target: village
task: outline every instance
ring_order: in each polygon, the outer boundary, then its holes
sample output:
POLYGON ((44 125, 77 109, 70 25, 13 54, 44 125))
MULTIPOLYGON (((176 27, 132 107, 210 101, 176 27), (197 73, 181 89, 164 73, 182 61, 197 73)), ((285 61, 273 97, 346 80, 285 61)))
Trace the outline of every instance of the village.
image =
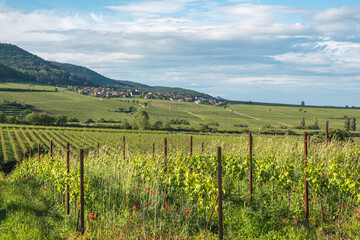
POLYGON ((197 104, 205 104, 212 105, 216 106, 221 105, 224 100, 220 97, 214 98, 206 98, 198 96, 187 95, 185 96, 181 95, 167 94, 163 94, 155 92, 139 91, 137 87, 135 90, 117 91, 113 90, 110 88, 100 88, 88 87, 74 88, 68 87, 67 90, 74 91, 79 94, 92 96, 102 98, 134 98, 155 99, 159 99, 172 101, 187 102, 193 102, 197 104))

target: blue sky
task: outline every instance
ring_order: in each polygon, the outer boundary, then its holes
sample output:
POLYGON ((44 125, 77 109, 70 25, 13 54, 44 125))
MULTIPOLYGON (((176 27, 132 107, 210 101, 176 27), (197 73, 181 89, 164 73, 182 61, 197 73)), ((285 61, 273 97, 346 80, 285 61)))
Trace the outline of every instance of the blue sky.
POLYGON ((51 1, 41 0, 34 1, 0 0, 0 42, 15 44, 45 59, 83 65, 111 78, 135 81, 155 86, 168 86, 188 88, 235 100, 293 103, 305 102, 313 105, 360 106, 360 2, 351 0, 333 1, 319 0, 315 1, 275 0, 230 0, 226 1, 206 0, 161 0, 143 1, 55 0, 51 1))

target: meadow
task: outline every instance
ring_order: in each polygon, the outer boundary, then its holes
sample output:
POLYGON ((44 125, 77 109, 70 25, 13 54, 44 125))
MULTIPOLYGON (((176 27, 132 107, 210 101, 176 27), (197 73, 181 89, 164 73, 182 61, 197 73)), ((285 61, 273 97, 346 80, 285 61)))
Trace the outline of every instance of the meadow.
POLYGON ((357 142, 325 142, 314 137, 310 141, 306 167, 304 167, 304 142, 302 137, 296 136, 281 137, 253 135, 253 187, 252 200, 249 199, 249 135, 222 135, 194 134, 192 156, 190 156, 190 135, 165 132, 152 132, 88 129, 26 127, 3 125, 1 129, 2 153, 8 160, 24 155, 21 151, 16 154, 14 149, 26 147, 32 151, 25 151, 25 157, 21 157, 13 172, 3 176, 1 198, 1 239, 62 239, 70 237, 81 239, 218 239, 218 227, 216 202, 218 189, 217 174, 217 147, 222 147, 223 205, 224 239, 353 239, 358 237, 360 231, 359 212, 359 147, 357 142), (79 233, 79 148, 85 149, 85 226, 83 237, 79 233), (304 173, 309 184, 309 219, 305 222, 304 201, 304 173), (65 211, 66 181, 70 189, 70 215, 65 211), (66 142, 70 142, 70 174, 66 169, 66 142), (164 138, 167 138, 167 158, 164 157, 164 138), (49 154, 49 140, 53 140, 53 155, 49 154), (37 144, 41 145, 40 160, 37 153, 37 144), (209 222, 209 217, 214 208, 214 214, 209 222), (30 202, 24 199, 33 196, 30 202), (121 142, 125 136, 125 145, 121 142))
MULTIPOLYGON (((12 101, 33 106, 32 111, 45 112, 55 115, 63 114, 69 117, 67 119, 76 118, 83 124, 86 120, 91 119, 98 122, 101 119, 119 121, 123 122, 125 121, 131 122, 132 117, 132 113, 126 112, 121 112, 120 109, 129 109, 131 106, 135 111, 143 110, 147 111, 150 117, 150 123, 153 124, 157 121, 162 121, 163 124, 174 119, 183 119, 189 122, 190 126, 199 128, 203 125, 208 125, 219 130, 225 131, 240 130, 245 128, 249 128, 253 130, 270 128, 277 129, 292 129, 300 125, 301 120, 304 118, 307 126, 314 124, 315 117, 317 118, 320 129, 325 129, 325 121, 329 120, 331 128, 344 128, 344 116, 351 117, 360 118, 360 109, 350 108, 323 108, 292 106, 276 106, 249 104, 229 104, 227 108, 192 103, 161 100, 133 99, 129 98, 121 99, 104 99, 81 95, 61 88, 57 88, 57 93, 54 86, 31 85, 10 83, 2 83, 0 88, 7 89, 24 89, 27 91, 0 91, 0 102, 7 101, 12 101)), ((15 111, 13 114, 16 116, 20 113, 15 111)), ((98 126, 103 124, 96 123, 98 126)))

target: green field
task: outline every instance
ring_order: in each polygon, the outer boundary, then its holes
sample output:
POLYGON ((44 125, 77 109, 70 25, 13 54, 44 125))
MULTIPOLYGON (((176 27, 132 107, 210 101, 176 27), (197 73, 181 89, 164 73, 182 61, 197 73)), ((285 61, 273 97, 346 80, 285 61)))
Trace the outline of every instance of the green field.
POLYGON ((350 141, 325 143, 313 136, 310 141, 306 168, 304 168, 304 145, 302 136, 253 136, 253 193, 251 202, 249 198, 249 145, 248 135, 230 134, 193 134, 193 154, 190 158, 190 135, 160 131, 133 131, 80 128, 42 127, 11 125, 0 125, 1 146, 0 205, 0 239, 192 239, 218 239, 218 212, 216 207, 206 232, 205 221, 209 220, 218 193, 217 170, 217 146, 222 148, 223 205, 224 239, 354 239, 359 235, 360 173, 359 143, 350 141), (79 148, 85 149, 85 232, 83 238, 79 234, 79 226, 77 222, 79 211, 79 148), (305 172, 309 185, 309 221, 305 222, 304 205, 304 176, 305 172), (66 172, 65 157, 65 143, 70 142, 70 173, 66 172), (65 186, 67 180, 69 185, 70 215, 65 214, 65 186), (167 157, 164 159, 164 138, 167 138, 167 157), (53 156, 49 155, 50 140, 54 143, 53 156), (39 160, 37 151, 39 143, 41 148, 39 160), (125 135, 125 157, 122 140, 125 135), (151 148, 154 142, 155 148, 154 155, 151 148), (16 167, 11 173, 7 168, 16 167), (100 143, 99 153, 96 144, 100 143))
MULTIPOLYGON (((0 102, 6 100, 26 104, 33 106, 32 111, 43 111, 54 115, 63 114, 71 118, 77 118, 82 122, 91 119, 97 121, 102 118, 106 120, 122 121, 126 120, 131 122, 132 114, 119 111, 119 108, 127 109, 131 106, 135 108, 135 111, 145 110, 149 113, 151 125, 160 120, 164 123, 173 119, 183 119, 188 120, 193 127, 200 127, 201 125, 207 125, 212 126, 219 130, 229 131, 242 129, 240 126, 247 126, 252 129, 257 129, 272 128, 276 129, 283 128, 291 129, 299 125, 304 116, 306 125, 313 125, 316 117, 318 120, 320 129, 324 129, 326 120, 329 120, 331 128, 344 128, 344 116, 360 118, 360 109, 332 108, 299 107, 291 106, 276 106, 245 104, 229 104, 227 108, 184 102, 175 102, 160 100, 133 99, 129 98, 123 99, 103 99, 90 96, 84 96, 58 87, 55 93, 55 87, 9 83, 0 84, 0 88, 27 89, 26 91, 0 91, 0 102), (34 91, 28 91, 30 89, 34 91)), ((1 109, 6 113, 5 109, 1 109)), ((12 115, 16 114, 16 110, 12 115)))

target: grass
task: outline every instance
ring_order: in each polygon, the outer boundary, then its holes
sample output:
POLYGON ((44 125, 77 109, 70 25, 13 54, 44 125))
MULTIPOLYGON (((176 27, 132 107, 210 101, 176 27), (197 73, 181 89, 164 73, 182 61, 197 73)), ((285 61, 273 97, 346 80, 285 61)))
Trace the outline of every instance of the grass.
POLYGON ((53 91, 55 88, 51 86, 31 85, 10 83, 1 83, 0 88, 7 88, 45 90, 44 92, 40 91, 29 92, 3 91, 0 94, 0 103, 4 100, 15 101, 32 105, 38 111, 44 111, 53 114, 64 114, 71 118, 77 118, 83 122, 90 118, 96 121, 102 118, 106 120, 124 121, 125 120, 131 121, 131 114, 119 111, 119 108, 127 109, 131 106, 138 110, 143 109, 149 113, 151 123, 158 121, 166 122, 177 118, 186 119, 194 126, 198 127, 202 124, 208 124, 217 123, 220 125, 215 127, 220 130, 228 130, 241 129, 237 125, 247 125, 250 129, 268 128, 292 128, 300 125, 301 118, 305 117, 306 125, 313 125, 315 117, 318 119, 320 128, 324 129, 326 120, 330 120, 330 128, 343 128, 344 124, 344 116, 360 118, 360 109, 299 107, 291 106, 279 106, 239 104, 230 104, 228 109, 220 107, 183 102, 174 102, 162 100, 130 99, 101 99, 89 96, 80 95, 74 92, 66 91, 62 88, 58 88, 58 92, 53 91), (145 107, 145 102, 149 105, 145 107))

